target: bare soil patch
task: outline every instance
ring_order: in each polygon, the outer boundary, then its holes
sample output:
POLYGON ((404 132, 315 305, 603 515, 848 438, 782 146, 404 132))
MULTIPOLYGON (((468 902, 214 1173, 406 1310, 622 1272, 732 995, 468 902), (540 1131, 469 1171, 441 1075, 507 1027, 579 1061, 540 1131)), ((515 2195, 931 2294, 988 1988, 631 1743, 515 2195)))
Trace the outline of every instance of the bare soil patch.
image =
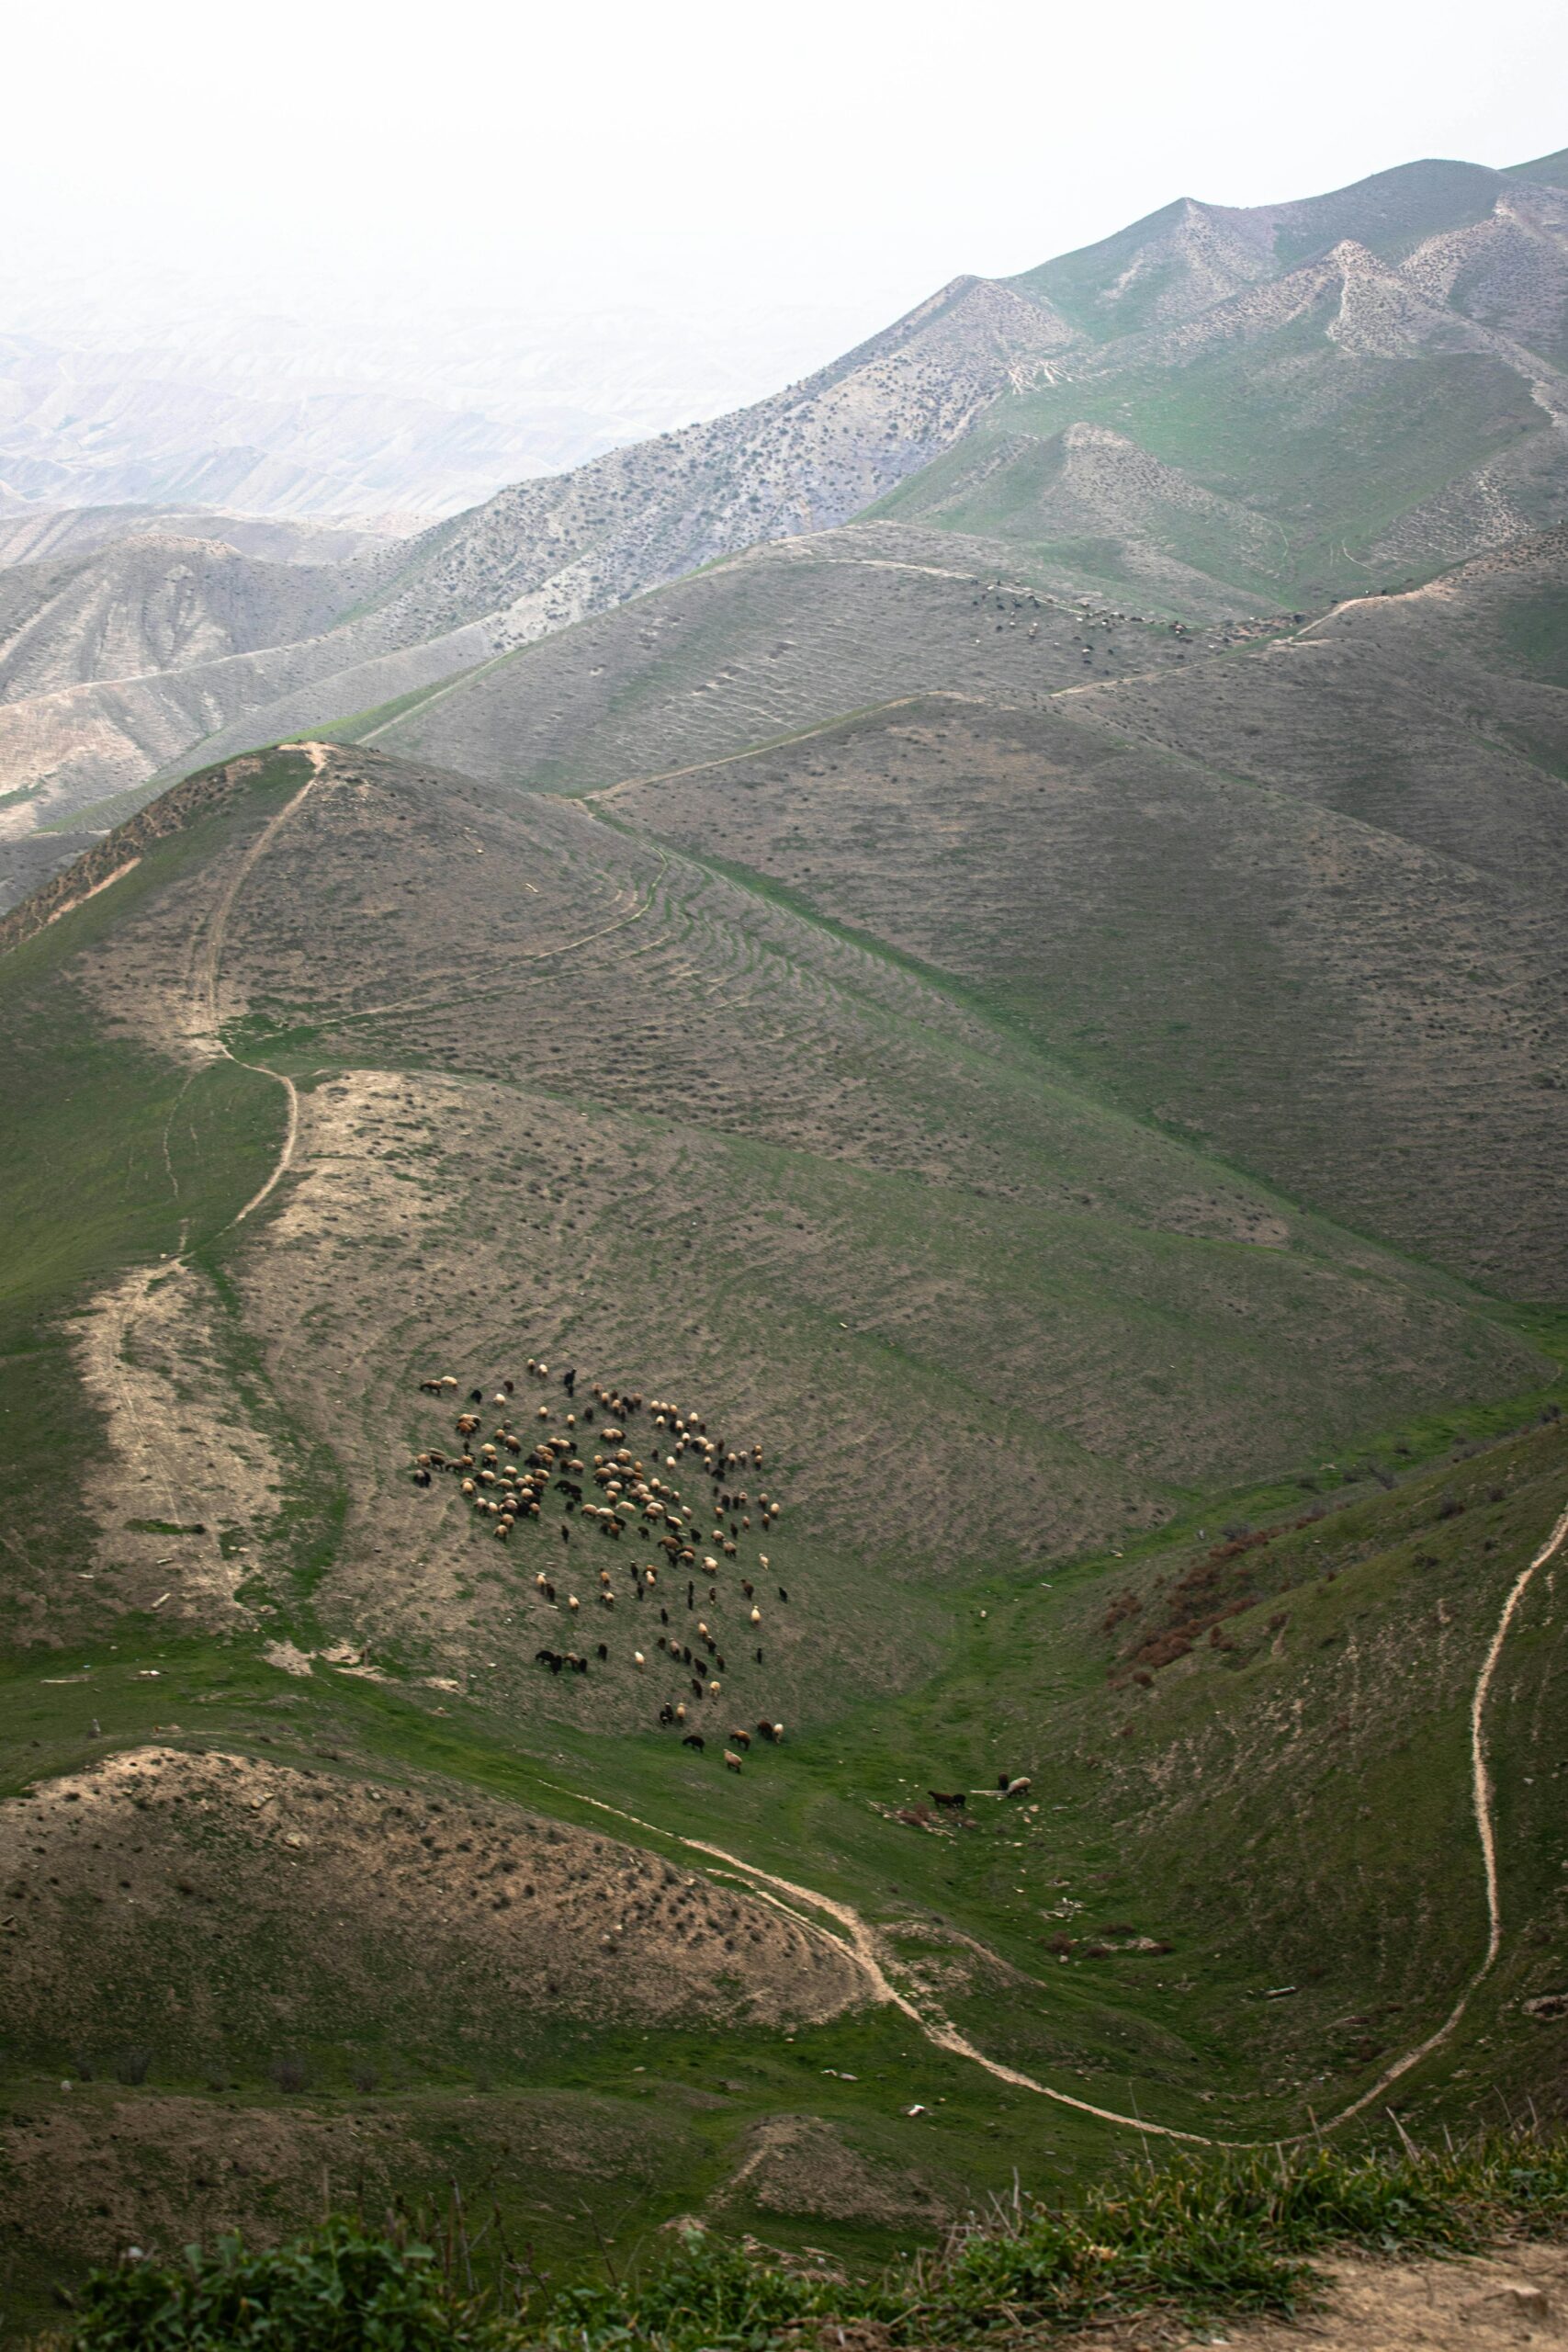
POLYGON ((874 2163, 849 2144, 829 2123, 810 2115, 783 2115, 765 2119, 746 2137, 742 2159, 715 2200, 720 2207, 744 2201, 770 2213, 823 2217, 895 2226, 903 2223, 937 2227, 949 2218, 949 2209, 938 2190, 913 2171, 874 2163))
POLYGON ((118 1580, 99 1589, 126 1608, 163 1607, 168 1618, 216 1631, 251 1623, 251 1613, 238 1597, 250 1550, 276 1505, 284 1474, 274 1446, 243 1410, 220 1329, 221 1311, 209 1278, 186 1261, 172 1261, 164 1266, 131 1270, 109 1285, 73 1326, 80 1377, 105 1422, 105 1445, 85 1467, 85 1498, 98 1525, 97 1568, 118 1580))
POLYGON ((1233 2352, 1517 2352, 1522 2346, 1552 2346, 1568 2341, 1568 2247, 1525 2243, 1481 2258, 1383 2262, 1350 2256, 1327 2258, 1315 2265, 1327 2285, 1323 2305, 1291 2323, 1227 2320, 1196 2329, 1161 2317, 1128 2320, 1058 2341, 1061 2352, 1197 2352, 1197 2347, 1224 2344, 1233 2352))

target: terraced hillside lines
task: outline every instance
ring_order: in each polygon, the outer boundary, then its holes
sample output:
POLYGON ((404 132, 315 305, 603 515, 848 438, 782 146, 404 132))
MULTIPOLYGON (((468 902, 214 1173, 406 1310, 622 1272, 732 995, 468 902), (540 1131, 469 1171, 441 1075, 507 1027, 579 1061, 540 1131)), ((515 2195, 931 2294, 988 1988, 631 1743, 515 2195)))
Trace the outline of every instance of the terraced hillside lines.
POLYGON ((1506 649, 1506 607, 1491 620, 1480 587, 1462 573, 1407 596, 1348 605, 1294 636, 1225 661, 1197 663, 1176 676, 1144 676, 1089 684, 1071 697, 1074 716, 1209 769, 1331 808, 1361 825, 1415 842, 1458 872, 1499 879, 1522 897, 1554 907, 1568 879, 1560 819, 1568 752, 1568 696, 1512 669, 1506 649))
POLYGON ((603 805, 657 837, 757 872, 825 915, 949 972, 1047 1050, 1176 1132, 1212 1136, 1232 1162, 1263 1170, 1296 1196, 1427 1257, 1539 1297, 1561 1296, 1568 1276, 1553 1193, 1562 1150, 1564 983, 1561 926, 1530 881, 1483 874, 1393 833, 1088 722, 1096 695, 1032 713, 946 704, 866 718, 739 763, 613 788, 603 805))
POLYGON ((910 694, 945 689, 1010 704, 1034 704, 1083 676, 1176 664, 1183 650, 1168 626, 1127 620, 1112 634, 1078 604, 1076 583, 999 562, 996 545, 892 526, 854 526, 750 553, 650 594, 477 671, 401 710, 338 730, 350 739, 532 788, 581 790, 616 777, 701 762, 910 694))

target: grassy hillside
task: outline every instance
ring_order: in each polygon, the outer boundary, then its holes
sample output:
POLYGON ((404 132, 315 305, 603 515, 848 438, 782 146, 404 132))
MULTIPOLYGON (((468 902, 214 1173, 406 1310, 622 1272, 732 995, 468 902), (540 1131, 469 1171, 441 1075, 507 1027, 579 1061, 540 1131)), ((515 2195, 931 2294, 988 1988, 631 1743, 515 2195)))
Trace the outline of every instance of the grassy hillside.
POLYGON ((1297 295, 1281 288, 1271 315, 1239 307, 1233 331, 1156 344, 1090 378, 996 403, 970 436, 872 510, 895 520, 995 537, 1044 562, 1088 564, 1097 544, 1105 584, 1127 594, 1145 579, 1149 547, 1163 560, 1222 581, 1239 595, 1314 605, 1374 585, 1426 578, 1488 542, 1480 511, 1489 497, 1506 502, 1507 537, 1552 526, 1563 519, 1564 481, 1559 439, 1524 374, 1490 352, 1443 347, 1346 349, 1338 323, 1348 297, 1337 273, 1323 271, 1297 295), (1098 469, 1084 466, 1084 426, 1118 435, 1098 469))
MULTIPOLYGON (((133 869, 0 960, 17 1136, 6 1229, 35 1221, 16 1280, 8 1416, 24 1487, 11 1540, 5 1718, 6 2201, 22 2301, 130 2232, 159 2245, 224 2217, 276 2231, 319 2199, 321 2171, 413 2192, 451 2176, 569 2270, 604 2231, 702 2205, 725 2225, 874 2260, 993 2185, 1092 2175, 1127 2138, 1085 2107, 1212 2136, 1276 2135, 1354 2098, 1450 2007, 1485 1937, 1468 1779, 1468 1697, 1504 1592, 1562 1506, 1555 1323, 1520 1317, 1325 1222, 1095 1094, 996 1000, 576 808, 353 752, 286 752, 209 780, 133 869), (414 1485, 413 1455, 454 1442, 455 1406, 417 1385, 448 1371, 496 1422, 578 1445, 586 1489, 613 1411, 670 1488, 693 1496, 697 1438, 651 1418, 664 1397, 748 1453, 707 1570, 670 1566, 647 1523, 613 1542, 553 1484, 502 1545, 446 1474, 414 1485), (299 1089, 294 1160, 274 1194, 236 1224, 278 1148, 285 1089, 299 1089), (51 1213, 52 1154, 67 1154, 93 1216, 51 1213), (786 1728, 726 1771, 719 1751, 762 1718, 786 1728), (589 1671, 551 1674, 535 1653, 573 1645, 589 1671)), ((1520 1617, 1491 1711, 1507 1943, 1454 2043, 1399 2093, 1418 2112, 1464 2116, 1472 2080, 1550 2084, 1527 1999, 1546 1989, 1562 1894, 1550 1837, 1559 1641, 1551 1577, 1520 1617)))
POLYGON ((1075 2195, 1162 2134, 1215 2147, 1362 2134, 1386 2108, 1428 2139, 1510 2104, 1564 2113, 1562 1513, 1568 1488, 1562 796, 1568 759, 1561 623, 1568 216, 1550 160, 1509 176, 1427 163, 1302 206, 1179 207, 1010 288, 967 280, 777 401, 499 498, 388 557, 337 628, 256 650, 117 682, 93 653, 174 625, 155 594, 137 618, 100 560, 16 589, 15 684, 67 657, 50 629, 77 613, 84 685, 6 704, 6 728, 65 803, 147 787, 145 764, 335 718, 333 734, 217 763, 106 834, 0 928, 0 1408, 7 1482, 0 1552, 0 2199, 21 2317, 92 2259, 232 2224, 276 2237, 338 2199, 462 2198, 555 2282, 681 2213, 865 2273, 1011 2183, 1075 2195))
POLYGON ((728 755, 876 704, 940 688, 1010 705, 1033 703, 1089 678, 1174 668, 1223 635, 1223 620, 1190 638, 1155 612, 1107 632, 1102 599, 1084 596, 1085 577, 1018 560, 1005 544, 885 525, 856 526, 737 558, 477 669, 461 679, 331 726, 331 736, 531 788, 581 793, 623 776, 728 755))
MULTIPOLYGON (((1085 689, 1030 713, 935 700, 863 718, 741 761, 616 787, 604 805, 660 838, 765 876, 815 911, 909 953, 979 994, 993 1015, 1171 1134, 1198 1137, 1327 1212, 1527 1297, 1562 1300, 1565 1277, 1553 1193, 1562 1095, 1557 929, 1531 871, 1486 875, 1415 836, 1382 830, 1296 792, 1278 766, 1253 779, 1131 733, 1122 711, 1213 709, 1200 678, 1190 687, 1120 689, 1085 689)), ((1526 768, 1518 776, 1520 805, 1550 787, 1526 768)))

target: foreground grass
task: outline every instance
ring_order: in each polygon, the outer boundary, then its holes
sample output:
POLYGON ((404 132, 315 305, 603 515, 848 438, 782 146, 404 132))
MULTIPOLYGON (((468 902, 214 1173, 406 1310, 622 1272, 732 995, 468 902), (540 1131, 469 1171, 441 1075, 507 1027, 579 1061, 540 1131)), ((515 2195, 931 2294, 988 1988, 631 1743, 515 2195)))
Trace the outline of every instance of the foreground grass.
POLYGON ((171 2265, 132 2261, 89 2280, 65 2352, 206 2352, 206 2347, 288 2344, 296 2352, 343 2352, 370 2345, 428 2352, 473 2344, 597 2352, 646 2344, 665 2352, 746 2352, 869 2321, 895 2345, 918 2346, 1075 2326, 1154 2307, 1207 2318, 1252 2312, 1289 2316, 1317 2291, 1311 2255, 1347 2246, 1391 2256, 1472 2252, 1506 2234, 1552 2235, 1568 2229, 1568 2137, 1530 2132, 1493 2133, 1458 2149, 1347 2154, 1324 2144, 1303 2152, 1256 2151, 1142 2168, 1063 2209, 1017 2196, 958 2227, 942 2248, 861 2281, 687 2228, 675 2256, 604 2284, 545 2290, 525 2263, 497 2248, 491 2288, 476 2292, 476 2245, 457 2208, 429 2245, 401 2225, 380 2237, 344 2219, 269 2252, 250 2252, 233 2238, 171 2265))

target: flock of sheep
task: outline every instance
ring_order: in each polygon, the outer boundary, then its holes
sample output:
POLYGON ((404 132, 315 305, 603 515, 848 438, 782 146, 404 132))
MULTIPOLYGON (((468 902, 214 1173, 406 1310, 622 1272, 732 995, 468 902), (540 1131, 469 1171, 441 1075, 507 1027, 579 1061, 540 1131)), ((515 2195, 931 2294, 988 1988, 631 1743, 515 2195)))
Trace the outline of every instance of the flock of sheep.
MULTIPOLYGON (((716 1623, 722 1580, 730 1574, 745 1614, 745 1636, 756 1666, 763 1663, 760 1581, 771 1579, 769 1555, 757 1549, 754 1568, 741 1557, 778 1521, 783 1506, 762 1487, 754 1496, 742 1480, 764 1473, 761 1445, 730 1446, 708 1432, 705 1419, 669 1402, 593 1385, 579 1404, 575 1368, 556 1374, 566 1403, 527 1405, 510 1378, 490 1392, 475 1387, 455 1420, 457 1452, 433 1446, 417 1453, 411 1466, 415 1486, 429 1489, 438 1476, 455 1478, 474 1516, 504 1544, 522 1521, 543 1522, 552 1495, 560 1501, 558 1568, 538 1570, 534 1583, 546 1602, 579 1621, 586 1605, 615 1613, 625 1598, 645 1611, 648 1642, 655 1609, 660 1623, 650 1646, 681 1670, 693 1704, 718 1700, 728 1670, 716 1631, 699 1611, 701 1585, 716 1623), (659 1558, 624 1561, 620 1591, 611 1566, 600 1564, 593 1588, 581 1544, 593 1538, 617 1545, 630 1533, 659 1558), (645 1423, 642 1458, 627 1433, 637 1421, 645 1423), (687 1500, 670 1476, 687 1463, 687 1500), (499 1417, 489 1436, 480 1433, 491 1412, 499 1417), (671 1614, 682 1602, 690 1625, 671 1614)), ((612 1647, 607 1637, 577 1649, 539 1648, 535 1661, 554 1674, 591 1672, 589 1651, 607 1664, 612 1647)), ((660 1726, 681 1729, 688 1721, 688 1693, 683 1688, 657 1711, 660 1726)), ((753 1734, 732 1725, 723 1757, 727 1768, 739 1772, 753 1734)), ((420 1381, 421 1392, 448 1402, 458 1400, 458 1380, 446 1374, 420 1381)), ((783 1738, 784 1724, 763 1717, 754 1735, 772 1743, 783 1738)), ((529 1358, 526 1377, 536 1385, 550 1383, 549 1364, 529 1358)), ((683 1744, 701 1752, 707 1742, 695 1728, 683 1731, 683 1744)), ((647 1671, 649 1657, 634 1646, 633 1669, 647 1671)), ((787 1604, 788 1590, 777 1584, 778 1604, 787 1604)))

